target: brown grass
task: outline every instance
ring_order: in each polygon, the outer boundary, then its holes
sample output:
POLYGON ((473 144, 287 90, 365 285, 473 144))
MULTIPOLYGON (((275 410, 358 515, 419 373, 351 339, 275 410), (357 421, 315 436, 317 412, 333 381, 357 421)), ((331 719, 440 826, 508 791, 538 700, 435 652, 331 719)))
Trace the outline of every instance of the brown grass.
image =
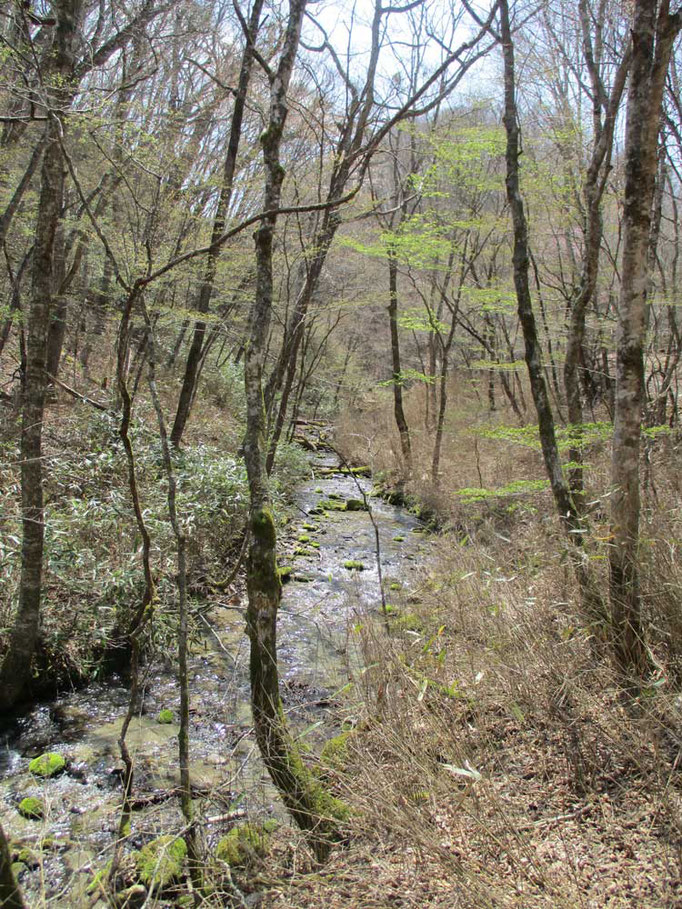
MULTIPOLYGON (((669 441, 652 450, 644 501, 643 556, 646 621, 655 670, 637 702, 627 701, 620 692, 608 653, 597 654, 579 613, 576 591, 546 492, 465 506, 451 491, 464 486, 502 486, 516 479, 542 476, 537 453, 477 438, 469 429, 489 418, 467 390, 461 392, 445 445, 441 492, 431 489, 427 470, 416 469, 410 490, 437 503, 444 522, 456 530, 441 537, 419 589, 398 594, 398 608, 417 616, 416 631, 386 635, 369 621, 362 630, 367 669, 358 679, 346 713, 355 723, 344 766, 331 774, 332 783, 354 809, 349 848, 338 851, 324 870, 283 866, 265 904, 277 909, 407 907, 667 907, 682 905, 682 696, 679 688, 682 663, 682 575, 676 559, 680 528, 676 446, 669 441)), ((342 422, 336 439, 348 454, 396 478, 401 468, 389 401, 379 401, 364 414, 342 422)), ((592 558, 606 583, 608 499, 608 444, 591 450, 590 495, 595 497, 592 558)), ((428 464, 428 434, 414 431, 415 464, 428 464)), ((418 402, 410 400, 411 425, 417 426, 418 402)))

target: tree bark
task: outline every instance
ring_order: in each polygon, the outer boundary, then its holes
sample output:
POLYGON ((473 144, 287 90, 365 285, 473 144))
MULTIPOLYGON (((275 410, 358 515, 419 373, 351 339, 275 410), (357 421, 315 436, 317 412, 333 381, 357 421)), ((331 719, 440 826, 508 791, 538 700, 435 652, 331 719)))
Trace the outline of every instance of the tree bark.
POLYGON ((644 359, 651 217, 657 166, 657 145, 665 80, 673 44, 682 23, 682 13, 669 14, 669 1, 636 0, 632 25, 633 59, 628 99, 625 150, 626 159, 621 286, 618 319, 614 434, 612 454, 612 546, 610 552, 610 592, 614 630, 614 645, 617 664, 625 675, 642 675, 648 663, 642 628, 639 557, 640 486, 639 465, 642 412, 644 399, 644 359))
POLYGON ((545 467, 558 515, 569 542, 569 553, 579 586, 584 614, 595 632, 601 633, 607 620, 605 605, 589 567, 583 543, 584 529, 564 478, 556 437, 554 420, 545 379, 541 348, 530 294, 528 230, 519 180, 520 135, 516 102, 514 48, 511 35, 508 0, 499 0, 500 18, 500 33, 504 62, 504 124, 507 136, 506 155, 506 189, 513 222, 513 271, 519 318, 524 338, 526 362, 534 404, 538 418, 539 433, 545 467))
MULTIPOLYGON (((333 841, 338 838, 335 802, 314 780, 303 764, 295 744, 288 731, 280 699, 277 659, 277 616, 281 593, 281 583, 276 561, 276 530, 272 514, 265 462, 266 450, 266 418, 263 397, 263 368, 272 312, 273 282, 272 254, 276 215, 263 217, 255 236, 256 262, 256 292, 250 315, 244 368, 247 405, 247 426, 244 443, 244 452, 250 491, 250 539, 247 572, 247 626, 251 644, 250 659, 251 699, 256 737, 264 763, 295 822, 311 835, 311 843, 319 860, 324 860, 333 841)), ((263 211, 273 211, 279 206, 284 170, 279 159, 281 140, 287 113, 286 96, 297 50, 306 0, 290 0, 289 18, 285 40, 277 71, 271 75, 271 98, 268 124, 261 137, 266 172, 263 211)))
POLYGON ((407 478, 411 477, 412 469, 412 455, 409 429, 403 408, 402 379, 398 325, 398 275, 397 260, 394 247, 390 244, 387 251, 389 274, 389 298, 388 309, 391 345, 394 415, 400 438, 401 450, 407 478))
POLYGON ((23 532, 21 554, 21 571, 18 608, 0 675, 0 705, 7 708, 19 700, 31 678, 31 669, 40 629, 40 607, 42 584, 44 533, 42 434, 47 382, 46 361, 52 296, 55 240, 61 215, 64 184, 64 168, 59 141, 59 123, 54 115, 48 125, 48 138, 43 159, 40 194, 32 266, 32 292, 28 320, 26 345, 27 359, 22 398, 21 473, 21 503, 23 532))
POLYGON ((4 909, 28 909, 23 899, 20 888, 15 879, 12 869, 12 864, 11 855, 8 842, 4 831, 0 825, 0 906, 4 909))

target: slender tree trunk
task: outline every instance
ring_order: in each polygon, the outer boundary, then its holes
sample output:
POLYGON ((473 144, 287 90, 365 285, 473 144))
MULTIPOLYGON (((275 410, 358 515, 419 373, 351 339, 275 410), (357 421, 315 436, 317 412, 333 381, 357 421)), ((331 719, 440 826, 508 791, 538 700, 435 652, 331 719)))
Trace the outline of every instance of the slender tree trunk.
POLYGON ((586 0, 580 0, 579 7, 583 38, 583 54, 591 81, 592 93, 594 138, 592 152, 583 187, 585 210, 584 245, 580 283, 572 301, 564 367, 564 384, 569 421, 574 442, 569 451, 569 459, 575 465, 569 472, 569 484, 574 503, 580 512, 584 507, 584 481, 582 437, 583 409, 581 389, 580 367, 584 362, 584 345, 586 313, 596 294, 603 229, 601 204, 611 163, 614 127, 631 61, 630 47, 626 49, 615 76, 610 96, 606 98, 592 48, 590 16, 586 0))
MULTIPOLYGON (((250 659, 251 699, 256 737, 263 760, 291 815, 301 828, 310 832, 312 845, 319 860, 326 858, 331 844, 338 836, 334 802, 313 779, 302 763, 299 753, 288 731, 280 699, 277 657, 277 616, 281 593, 281 583, 276 561, 276 536, 265 466, 265 411, 263 397, 263 368, 272 312, 273 283, 272 252, 276 215, 263 218, 255 236, 257 273, 255 296, 249 319, 248 342, 245 353, 245 385, 247 404, 247 425, 244 446, 250 493, 250 539, 247 574, 248 609, 247 626, 251 644, 250 659)), ((286 96, 297 50, 306 0, 291 0, 286 36, 277 71, 271 75, 271 100, 268 124, 261 137, 266 176, 263 211, 273 211, 279 206, 284 170, 278 158, 287 111, 286 96)))
POLYGON ((617 363, 612 464, 612 546, 610 552, 610 590, 614 627, 616 660, 625 674, 642 674, 648 663, 642 629, 638 543, 639 539, 640 497, 639 462, 644 385, 643 345, 645 340, 651 217, 657 165, 657 145, 665 80, 673 43, 682 23, 682 14, 669 15, 669 1, 636 0, 632 27, 633 59, 627 111, 623 249, 617 337, 617 363))
MULTIPOLYGON (((250 17, 233 111, 227 150, 223 171, 222 187, 212 229, 211 242, 215 243, 224 231, 231 198, 249 84, 254 56, 254 47, 260 24, 263 0, 255 0, 250 17)), ((195 324, 188 355, 174 423, 170 435, 171 443, 177 448, 180 444, 190 412, 197 380, 206 330, 206 321, 198 320, 195 324)), ((204 314, 208 312, 214 287, 221 247, 216 245, 207 255, 205 270, 196 306, 197 312, 204 314)))
POLYGON ((408 479, 412 472, 412 458, 410 434, 403 407, 402 380, 398 323, 398 272, 396 255, 394 248, 390 245, 387 252, 388 256, 389 280, 389 301, 388 308, 391 346, 394 410, 394 415, 400 438, 402 455, 406 474, 408 479))
POLYGON ((499 0, 501 41, 504 61, 504 123, 507 136, 506 157, 506 189, 513 222, 513 266, 519 318, 524 336, 526 362, 534 404, 538 418, 539 432, 544 462, 558 514, 570 544, 569 552, 580 590, 584 614, 596 632, 606 623, 605 607, 583 550, 583 527, 564 478, 556 438, 554 420, 545 379, 541 348, 529 289, 529 255, 527 223, 519 184, 519 129, 516 100, 514 50, 511 34, 508 0, 499 0))
POLYGON ((28 320, 26 346, 27 359, 22 398, 21 473, 23 535, 21 553, 21 573, 18 608, 0 676, 0 706, 9 707, 21 697, 31 677, 31 666, 39 636, 43 562, 44 532, 42 436, 47 384, 46 362, 53 280, 55 240, 61 216, 64 184, 64 169, 58 135, 59 125, 54 117, 50 123, 48 141, 44 152, 32 268, 32 295, 28 320))

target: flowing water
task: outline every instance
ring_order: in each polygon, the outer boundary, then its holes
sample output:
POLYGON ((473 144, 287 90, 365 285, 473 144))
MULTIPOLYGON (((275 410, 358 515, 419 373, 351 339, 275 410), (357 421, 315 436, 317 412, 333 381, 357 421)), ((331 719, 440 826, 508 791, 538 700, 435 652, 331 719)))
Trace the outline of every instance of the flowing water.
MULTIPOLYGON (((416 583, 428 544, 414 515, 369 496, 372 482, 341 473, 336 455, 325 452, 310 455, 311 477, 299 489, 294 503, 300 517, 288 527, 280 564, 293 568, 283 591, 278 628, 278 651, 284 708, 295 733, 314 746, 338 731, 338 693, 363 669, 355 628, 381 612, 375 529, 367 511, 329 510, 319 514, 320 502, 339 503, 367 496, 378 531, 384 589, 401 583, 406 591, 416 583), (346 562, 362 563, 362 570, 345 567, 346 562)), ((121 765, 117 741, 129 693, 120 679, 111 678, 38 705, 7 728, 0 740, 0 814, 6 835, 31 847, 33 868, 21 872, 21 881, 31 907, 49 901, 52 906, 77 907, 93 903, 86 890, 94 872, 107 865, 115 839, 121 804, 121 765), (41 782, 28 772, 29 759, 46 751, 58 751, 68 760, 66 773, 41 782), (22 819, 16 807, 26 795, 42 798, 46 810, 43 820, 22 819)), ((248 643, 244 630, 245 603, 235 595, 228 600, 209 603, 198 622, 203 632, 193 646, 190 664, 192 774, 205 836, 209 842, 224 832, 236 815, 285 817, 281 804, 260 762, 251 730, 248 684, 248 643)), ((170 708, 177 720, 178 687, 172 667, 159 661, 145 668, 143 709, 131 726, 127 740, 135 761, 135 810, 133 818, 133 845, 137 847, 162 832, 183 827, 176 790, 179 782, 176 723, 159 724, 159 711, 170 708)))

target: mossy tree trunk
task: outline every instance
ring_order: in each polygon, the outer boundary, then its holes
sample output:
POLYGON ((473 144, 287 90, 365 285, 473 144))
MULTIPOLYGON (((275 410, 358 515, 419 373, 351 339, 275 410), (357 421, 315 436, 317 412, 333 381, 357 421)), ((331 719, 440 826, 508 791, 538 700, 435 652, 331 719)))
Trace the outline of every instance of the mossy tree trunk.
POLYGON ((44 535, 43 468, 42 441, 47 385, 48 339, 56 276, 58 235, 62 214, 65 172, 60 143, 63 126, 59 118, 61 110, 68 108, 72 98, 69 82, 73 74, 75 40, 80 28, 82 4, 79 0, 64 0, 55 7, 57 22, 52 49, 45 62, 43 76, 46 82, 54 81, 60 87, 47 102, 47 127, 32 262, 32 283, 30 307, 27 316, 26 365, 22 393, 21 474, 22 546, 18 608, 0 675, 0 707, 10 707, 22 697, 31 678, 31 667, 39 636, 43 565, 44 535))
MULTIPOLYGON (((276 560, 276 531, 271 509, 266 470, 266 419, 263 395, 263 368, 272 312, 273 282, 272 251, 276 217, 274 213, 263 218, 255 236, 256 270, 256 292, 249 319, 248 340, 245 355, 245 385, 247 404, 247 425, 244 446, 250 493, 250 540, 247 571, 248 610, 247 624, 251 647, 250 658, 251 698, 256 737, 263 760, 291 815, 301 828, 310 832, 312 845, 319 860, 324 860, 338 832, 335 804, 305 768, 287 727, 280 699, 277 660, 277 616, 281 593, 281 585, 276 560)), ((306 0, 291 0, 286 34, 277 70, 270 73, 270 106, 268 124, 260 139, 266 170, 263 211, 274 212, 280 203, 284 171, 279 159, 281 139, 287 114, 286 96, 297 50, 306 0)))
POLYGON ((15 879, 12 869, 12 860, 8 842, 4 831, 0 825, 0 906, 3 909, 27 909, 26 904, 23 899, 20 888, 15 879))

